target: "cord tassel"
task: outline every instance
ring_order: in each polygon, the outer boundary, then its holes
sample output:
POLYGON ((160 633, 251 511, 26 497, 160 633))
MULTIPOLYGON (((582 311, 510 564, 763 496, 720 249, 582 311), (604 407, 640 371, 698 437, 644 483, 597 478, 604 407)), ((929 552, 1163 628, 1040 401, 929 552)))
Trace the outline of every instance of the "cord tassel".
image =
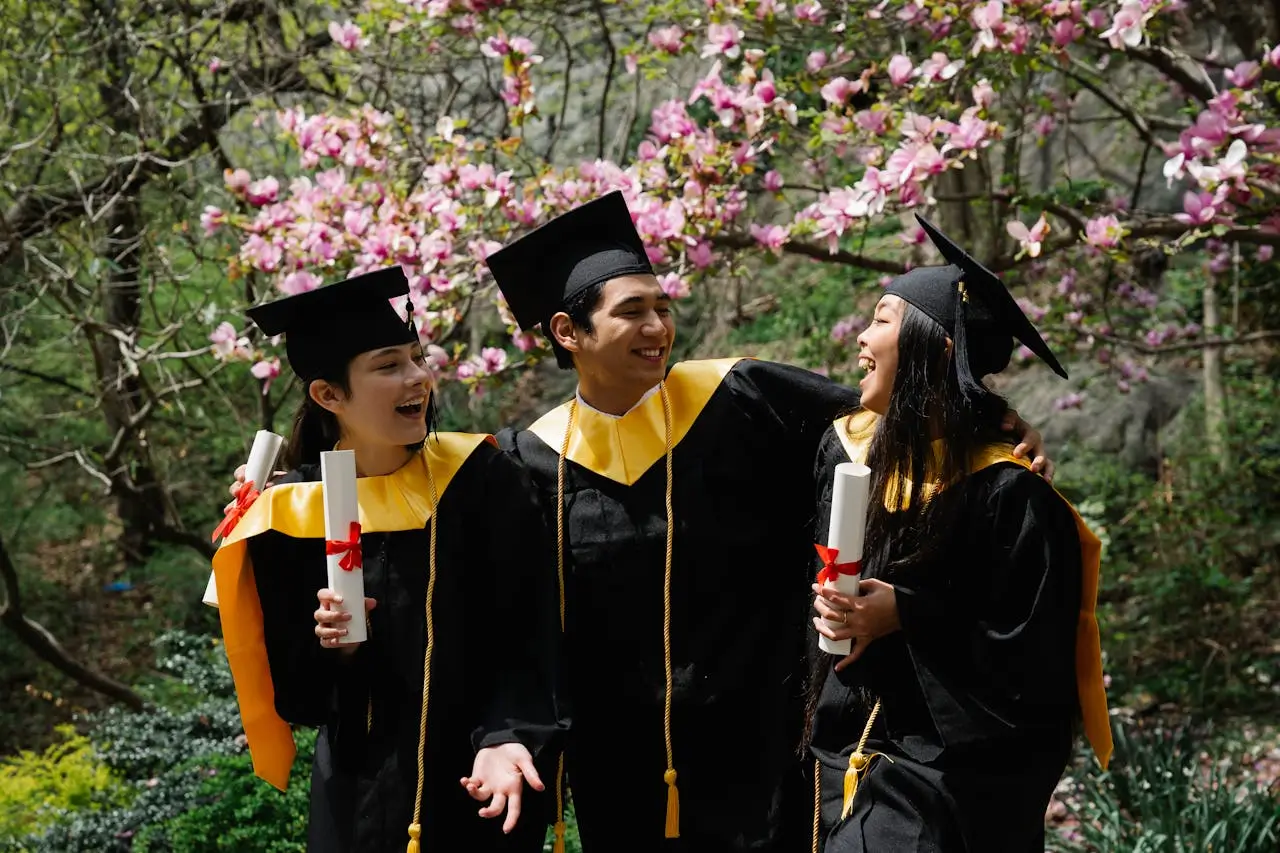
POLYGON ((554 834, 553 853, 565 853, 565 843, 566 823, 562 820, 557 820, 554 825, 554 834))
POLYGON ((408 831, 410 839, 408 843, 406 853, 420 853, 420 841, 419 841, 421 829, 419 823, 414 823, 409 826, 408 831))
POLYGON ((667 792, 667 800, 665 838, 679 838, 679 796, 676 784, 677 774, 673 768, 664 772, 664 780, 668 787, 667 792))
MULTIPOLYGON (((864 753, 865 746, 881 706, 878 699, 867 719, 861 738, 856 748, 849 758, 849 764, 844 776, 841 820, 847 819, 851 813, 861 776, 866 772, 872 760, 877 757, 881 757, 882 753, 864 753)), ((882 756, 887 758, 892 764, 892 759, 887 756, 882 756)))

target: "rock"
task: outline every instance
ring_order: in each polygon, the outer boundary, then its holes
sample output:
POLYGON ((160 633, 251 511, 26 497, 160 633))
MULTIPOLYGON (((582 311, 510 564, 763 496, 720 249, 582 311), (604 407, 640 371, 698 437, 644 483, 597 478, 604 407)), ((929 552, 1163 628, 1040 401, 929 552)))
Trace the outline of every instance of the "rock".
POLYGON ((1064 382, 1039 365, 1014 374, 993 386, 1016 408, 1023 419, 1035 425, 1042 433, 1055 461, 1062 465, 1082 451, 1110 456, 1127 467, 1156 475, 1161 458, 1161 431, 1176 418, 1199 387, 1198 374, 1173 369, 1158 373, 1153 370, 1148 382, 1135 382, 1128 393, 1122 393, 1116 386, 1114 376, 1094 364, 1066 366, 1072 378, 1064 382), (1054 402, 1074 392, 1084 398, 1079 408, 1057 410, 1054 402))

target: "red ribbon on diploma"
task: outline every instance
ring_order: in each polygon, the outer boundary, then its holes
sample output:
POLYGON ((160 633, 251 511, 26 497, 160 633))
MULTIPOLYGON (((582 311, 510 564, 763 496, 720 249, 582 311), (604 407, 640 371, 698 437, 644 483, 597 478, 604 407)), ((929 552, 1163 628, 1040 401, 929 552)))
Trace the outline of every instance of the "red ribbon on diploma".
POLYGON ((817 575, 817 583, 822 584, 828 581, 835 582, 839 575, 858 575, 861 570, 861 561, 855 561, 843 563, 836 562, 838 557, 838 550, 819 544, 815 544, 815 548, 824 565, 817 575))
POLYGON ((253 481, 246 481, 238 488, 234 502, 224 510, 224 518, 212 533, 211 542, 217 542, 219 538, 229 535, 236 525, 256 499, 260 496, 260 492, 253 488, 253 481))
POLYGON ((326 555, 344 554, 338 565, 345 571, 351 571, 356 568, 362 568, 362 552, 360 539, 361 529, 359 522, 351 522, 348 541, 326 539, 326 555))

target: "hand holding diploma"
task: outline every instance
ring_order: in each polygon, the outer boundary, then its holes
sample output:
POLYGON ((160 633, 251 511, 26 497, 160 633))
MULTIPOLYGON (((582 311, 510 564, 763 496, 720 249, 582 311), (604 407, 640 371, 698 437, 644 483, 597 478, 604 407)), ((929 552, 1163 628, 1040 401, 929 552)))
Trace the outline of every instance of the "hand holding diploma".
MULTIPOLYGON (((836 466, 827 546, 815 546, 824 564, 814 591, 830 590, 847 597, 858 596, 869 498, 870 469, 858 463, 848 462, 836 466)), ((838 612, 824 611, 815 600, 815 607, 824 617, 826 631, 819 625, 819 645, 823 652, 848 656, 852 650, 848 634, 838 639, 832 633, 846 626, 848 609, 838 612)))
POLYGON ((461 778, 460 782, 472 798, 479 801, 490 800, 488 804, 479 810, 479 815, 488 818, 497 817, 506 809, 507 816, 503 826, 504 833, 510 833, 516 826, 520 815, 523 784, 526 780, 533 790, 541 792, 544 787, 527 748, 519 743, 513 742, 483 749, 477 753, 470 776, 461 778))
MULTIPOLYGON (((358 510, 355 457, 353 450, 322 451, 320 459, 325 523, 325 547, 328 575, 328 589, 335 592, 330 609, 346 612, 350 602, 358 606, 364 599, 362 545, 358 510)), ((358 618, 349 619, 341 635, 336 638, 337 644, 342 645, 364 642, 367 638, 367 620, 362 613, 358 618)))
POLYGON ((830 586, 813 585, 815 596, 814 608, 820 614, 813 621, 822 641, 832 644, 841 643, 852 647, 851 652, 835 664, 835 670, 840 671, 861 657, 874 640, 899 630, 901 626, 896 601, 895 586, 877 579, 864 579, 859 582, 859 591, 853 595, 847 595, 830 586))
MULTIPOLYGON (((343 599, 331 589, 326 588, 318 591, 317 596, 320 605, 313 615, 316 622, 315 634, 326 648, 339 648, 344 652, 351 652, 355 650, 353 646, 341 648, 340 639, 347 635, 346 623, 352 619, 352 612, 338 607, 343 604, 343 599)), ((364 608, 366 615, 377 606, 374 598, 364 598, 364 608)))
MULTIPOLYGON (((267 485, 267 481, 284 442, 283 437, 265 430, 260 430, 256 433, 247 464, 237 469, 237 483, 231 488, 234 500, 224 508, 224 518, 212 534, 212 542, 230 534, 240 519, 267 485)), ((211 572, 202 601, 209 606, 217 607, 217 595, 215 578, 211 572)))

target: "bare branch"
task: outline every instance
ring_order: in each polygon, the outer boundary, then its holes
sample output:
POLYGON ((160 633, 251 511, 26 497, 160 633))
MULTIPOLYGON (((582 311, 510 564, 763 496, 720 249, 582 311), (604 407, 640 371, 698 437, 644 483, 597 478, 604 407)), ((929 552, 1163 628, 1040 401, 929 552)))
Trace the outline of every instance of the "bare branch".
MULTIPOLYGON (((901 263, 858 255, 846 250, 829 251, 826 247, 797 241, 788 241, 782 245, 782 250, 787 253, 811 258, 828 263, 835 263, 893 275, 900 274, 906 271, 905 265, 901 263)), ((759 248, 758 244, 750 235, 738 234, 727 234, 710 237, 712 244, 723 248, 740 249, 759 248)))
POLYGON ((56 376, 32 369, 23 367, 9 363, 0 363, 0 375, 5 371, 9 371, 67 389, 78 394, 88 396, 89 392, 68 380, 62 377, 56 376))
POLYGON ((1095 334, 1099 339, 1150 355, 1157 355, 1213 348, 1226 348, 1280 338, 1280 330, 1270 330, 1250 333, 1236 337, 1209 337, 1199 340, 1152 346, 1116 336, 1095 334))
POLYGON ((20 641, 42 659, 80 684, 118 701, 135 711, 145 710, 146 704, 142 697, 127 686, 98 672, 93 671, 73 660, 52 634, 38 623, 24 615, 18 575, 4 543, 0 538, 0 574, 3 578, 5 601, 0 610, 0 622, 10 629, 20 641))
POLYGON ((605 154, 605 145, 606 123, 608 112, 609 95, 614 76, 617 57, 610 30, 606 20, 602 0, 595 0, 594 7, 600 26, 603 31, 605 45, 608 51, 609 61, 604 82, 598 116, 597 143, 597 158, 603 159, 605 154))
POLYGON ((1161 46, 1154 46, 1150 48, 1127 48, 1126 55, 1152 66, 1174 81, 1191 96, 1202 102, 1206 103, 1216 96, 1216 92, 1208 80, 1198 80, 1180 64, 1180 59, 1171 51, 1161 46))

